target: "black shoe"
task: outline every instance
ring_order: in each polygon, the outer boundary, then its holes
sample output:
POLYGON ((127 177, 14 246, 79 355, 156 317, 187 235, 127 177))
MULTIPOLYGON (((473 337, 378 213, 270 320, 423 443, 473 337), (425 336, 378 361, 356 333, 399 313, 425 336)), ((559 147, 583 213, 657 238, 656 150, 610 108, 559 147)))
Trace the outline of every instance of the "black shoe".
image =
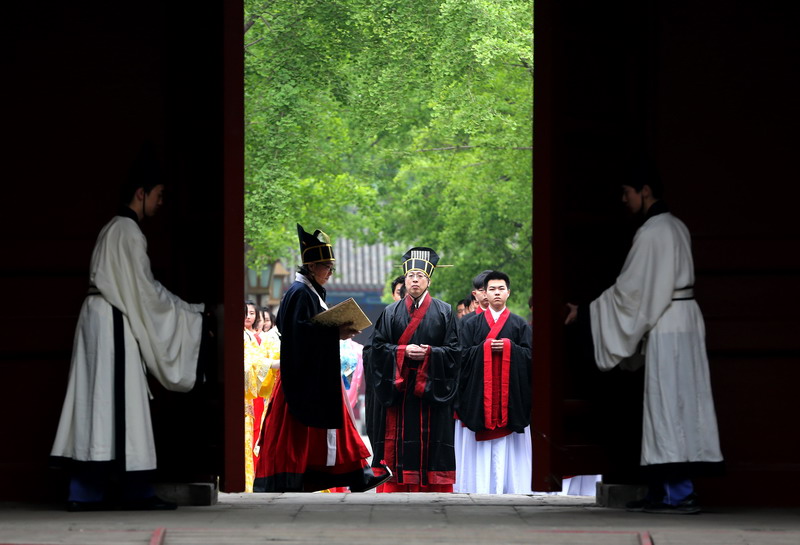
POLYGON ((692 494, 675 505, 660 503, 648 504, 644 506, 643 511, 647 513, 662 514, 679 514, 683 515, 692 514, 697 514, 702 511, 695 494, 692 494))
POLYGON ((373 468, 373 473, 377 473, 370 476, 365 484, 353 485, 350 486, 350 492, 365 492, 374 488, 375 488, 388 481, 393 475, 392 471, 384 463, 380 463, 380 468, 373 468))
POLYGON ((639 500, 630 501, 626 503, 626 511, 631 512, 640 512, 644 511, 645 507, 652 504, 647 498, 644 498, 639 500))
POLYGON ((115 505, 103 501, 93 502, 68 501, 67 506, 67 511, 72 512, 85 512, 106 511, 115 510, 115 505))
POLYGON ((151 511, 158 510, 177 510, 177 503, 167 501, 155 496, 149 498, 138 500, 130 500, 120 504, 118 508, 120 510, 147 510, 151 511))

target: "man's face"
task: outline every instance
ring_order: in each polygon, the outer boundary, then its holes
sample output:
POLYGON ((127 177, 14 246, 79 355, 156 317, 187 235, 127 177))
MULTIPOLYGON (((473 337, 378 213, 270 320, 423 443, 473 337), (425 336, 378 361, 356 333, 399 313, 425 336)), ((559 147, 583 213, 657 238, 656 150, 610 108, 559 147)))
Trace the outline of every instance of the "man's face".
POLYGON ((466 308, 465 308, 464 304, 461 303, 457 305, 457 318, 462 318, 466 312, 466 308))
POLYGON ((401 297, 400 293, 403 287, 403 283, 399 283, 395 285, 394 290, 392 296, 394 300, 394 301, 398 301, 402 298, 401 297))
POLYGON ((154 187, 150 192, 145 194, 144 201, 144 215, 150 217, 154 216, 163 204, 163 199, 164 185, 160 184, 154 187))
POLYGON ((630 186, 626 185, 622 185, 622 202, 632 214, 637 214, 641 212, 643 204, 643 198, 641 192, 630 186))
POLYGON ((487 295, 486 290, 482 288, 471 291, 476 300, 479 306, 484 309, 488 308, 489 302, 487 295))
POLYGON ((507 287, 505 281, 501 279, 494 279, 488 281, 486 292, 490 306, 493 310, 498 311, 502 310, 506 306, 506 301, 510 295, 510 291, 507 287))
POLYGON ((334 261, 324 261, 323 262, 313 263, 308 266, 315 280, 320 286, 324 286, 335 271, 334 261))
POLYGON ((405 286, 407 291, 412 297, 417 298, 422 295, 429 285, 429 280, 427 276, 420 271, 411 271, 406 274, 405 281, 405 286))

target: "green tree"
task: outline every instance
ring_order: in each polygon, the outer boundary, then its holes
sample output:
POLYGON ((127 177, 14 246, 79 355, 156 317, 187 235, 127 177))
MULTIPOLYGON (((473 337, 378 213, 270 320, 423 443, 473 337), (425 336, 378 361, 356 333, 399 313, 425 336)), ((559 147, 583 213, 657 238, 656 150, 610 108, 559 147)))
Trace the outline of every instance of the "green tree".
POLYGON ((530 0, 444 0, 429 2, 410 0, 347 0, 324 2, 274 0, 270 2, 246 2, 246 99, 247 103, 246 184, 246 233, 254 266, 276 258, 287 258, 295 246, 295 221, 365 242, 380 240, 396 246, 398 258, 411 245, 432 246, 452 268, 436 272, 432 292, 453 303, 468 293, 472 276, 487 267, 505 270, 513 280, 511 306, 516 312, 526 313, 531 259, 532 93, 532 4, 530 0))

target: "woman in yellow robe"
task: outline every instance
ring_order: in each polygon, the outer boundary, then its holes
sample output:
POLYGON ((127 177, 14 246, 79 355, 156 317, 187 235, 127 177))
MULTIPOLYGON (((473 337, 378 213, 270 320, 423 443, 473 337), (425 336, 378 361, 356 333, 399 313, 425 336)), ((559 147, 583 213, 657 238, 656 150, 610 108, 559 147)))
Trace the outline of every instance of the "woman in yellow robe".
POLYGON ((249 301, 245 304, 244 333, 244 381, 245 385, 244 400, 244 412, 245 420, 244 424, 245 468, 245 492, 252 492, 255 459, 258 455, 254 451, 254 437, 255 421, 254 400, 264 398, 264 411, 275 382, 279 358, 279 342, 276 330, 272 335, 269 331, 258 336, 254 327, 258 311, 254 303, 249 301))

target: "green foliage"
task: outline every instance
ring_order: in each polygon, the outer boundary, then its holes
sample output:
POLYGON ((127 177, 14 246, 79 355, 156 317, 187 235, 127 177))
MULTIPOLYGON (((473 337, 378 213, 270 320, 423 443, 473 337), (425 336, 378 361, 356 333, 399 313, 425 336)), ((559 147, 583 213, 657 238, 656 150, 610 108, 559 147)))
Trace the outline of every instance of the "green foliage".
POLYGON ((383 241, 397 248, 398 258, 412 244, 434 247, 443 262, 454 266, 435 273, 431 291, 453 304, 468 294, 472 276, 487 268, 500 268, 512 276, 511 308, 527 315, 531 255, 532 101, 532 0, 346 0, 319 2, 308 0, 246 1, 246 241, 253 249, 249 257, 253 266, 290 256, 296 245, 295 223, 365 242, 383 241))

